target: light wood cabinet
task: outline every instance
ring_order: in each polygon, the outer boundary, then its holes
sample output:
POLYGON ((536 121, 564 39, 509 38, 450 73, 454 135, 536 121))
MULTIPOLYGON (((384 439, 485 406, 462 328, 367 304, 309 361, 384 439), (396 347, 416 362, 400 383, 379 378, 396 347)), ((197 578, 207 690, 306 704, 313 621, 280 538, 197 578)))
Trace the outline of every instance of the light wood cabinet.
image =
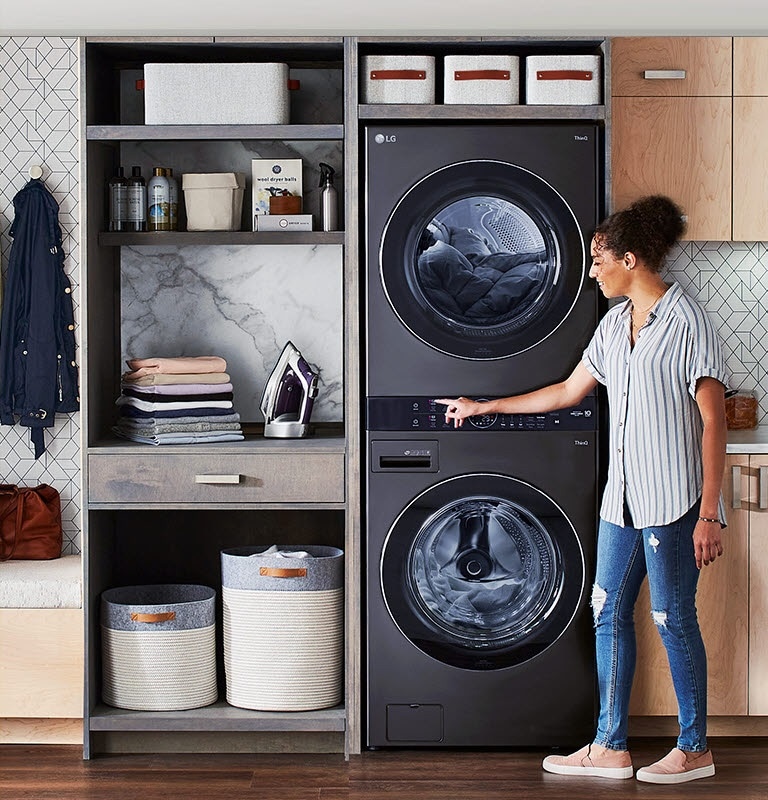
POLYGON ((727 240, 731 238, 732 160, 732 40, 728 37, 627 37, 612 40, 612 200, 614 209, 622 208, 643 195, 661 193, 670 196, 683 208, 688 224, 685 238, 691 240, 727 240))
POLYGON ((768 37, 736 37, 734 41, 734 70, 733 127, 734 145, 733 178, 735 190, 733 197, 733 240, 762 241, 768 237, 768 140, 765 135, 768 124, 768 37))
MULTIPOLYGON (((697 597, 698 614, 708 656, 708 712, 710 716, 753 716, 768 715, 768 684, 764 678, 768 669, 768 555, 763 544, 768 534, 768 456, 740 454, 728 456, 723 484, 723 494, 727 509, 728 526, 723 533, 725 555, 702 571, 697 597)), ((637 671, 629 712, 637 716, 676 715, 677 707, 664 649, 650 617, 647 588, 644 588, 635 613, 638 651, 637 671)))

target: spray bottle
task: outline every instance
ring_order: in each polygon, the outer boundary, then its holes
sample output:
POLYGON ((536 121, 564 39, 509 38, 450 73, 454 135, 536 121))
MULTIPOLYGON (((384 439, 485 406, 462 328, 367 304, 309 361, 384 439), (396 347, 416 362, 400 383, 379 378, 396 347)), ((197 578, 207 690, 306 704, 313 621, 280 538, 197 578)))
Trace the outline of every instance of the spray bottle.
POLYGON ((338 230, 338 194, 336 189, 333 184, 333 178, 336 172, 331 166, 324 162, 320 162, 320 182, 318 186, 322 188, 321 197, 321 207, 322 229, 325 232, 338 230))

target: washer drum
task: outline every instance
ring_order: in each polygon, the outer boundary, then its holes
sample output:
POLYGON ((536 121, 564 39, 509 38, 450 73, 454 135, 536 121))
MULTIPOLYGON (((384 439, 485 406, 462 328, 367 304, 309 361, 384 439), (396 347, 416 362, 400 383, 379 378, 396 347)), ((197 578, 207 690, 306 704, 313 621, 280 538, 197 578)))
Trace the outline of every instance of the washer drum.
POLYGON ((191 709, 209 705, 217 700, 215 645, 215 590, 206 586, 186 584, 169 584, 120 587, 106 590, 101 597, 102 671, 102 698, 106 704, 125 709, 163 711, 191 709))
POLYGON ((264 554, 264 547, 240 547, 222 551, 223 638, 227 701, 234 706, 255 710, 278 711, 301 711, 331 707, 341 702, 343 658, 343 550, 328 546, 292 546, 278 547, 281 552, 307 552, 306 558, 264 554))

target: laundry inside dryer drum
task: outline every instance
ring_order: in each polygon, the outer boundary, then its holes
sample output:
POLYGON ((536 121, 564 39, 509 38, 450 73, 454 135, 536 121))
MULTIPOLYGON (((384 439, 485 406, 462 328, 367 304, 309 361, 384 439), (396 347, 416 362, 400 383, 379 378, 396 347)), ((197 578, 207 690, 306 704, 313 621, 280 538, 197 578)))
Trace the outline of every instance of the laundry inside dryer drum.
POLYGON ((528 212, 506 199, 486 195, 463 198, 439 210, 422 231, 413 266, 413 273, 424 302, 449 325, 458 326, 515 328, 537 313, 556 283, 559 263, 556 242, 551 241, 552 258, 540 227, 528 212))
POLYGON ((387 299, 403 325, 431 348, 465 358, 480 359, 504 357, 528 349, 543 340, 568 316, 578 296, 586 270, 584 242, 573 211, 555 189, 535 174, 509 163, 490 160, 460 162, 435 170, 409 188, 390 214, 382 233, 379 256, 380 276, 387 299))
POLYGON ((560 555, 541 523, 516 504, 499 498, 467 498, 443 508, 427 520, 415 538, 409 554, 406 572, 411 599, 425 620, 447 640, 471 648, 503 647, 528 636, 543 619, 560 594, 563 571, 559 568, 560 555))

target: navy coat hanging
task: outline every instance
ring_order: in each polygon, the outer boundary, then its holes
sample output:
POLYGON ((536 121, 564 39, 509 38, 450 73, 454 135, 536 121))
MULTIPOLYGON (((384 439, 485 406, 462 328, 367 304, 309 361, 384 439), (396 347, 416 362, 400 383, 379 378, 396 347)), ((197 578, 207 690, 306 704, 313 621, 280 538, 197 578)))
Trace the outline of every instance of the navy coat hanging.
POLYGON ((14 219, 10 231, 12 241, 0 323, 0 424, 13 425, 17 414, 19 425, 29 427, 36 459, 45 451, 43 428, 54 426, 55 412, 71 412, 79 410, 78 372, 75 357, 74 317, 70 283, 63 269, 62 235, 58 219, 58 203, 40 180, 32 180, 14 196, 14 219))

